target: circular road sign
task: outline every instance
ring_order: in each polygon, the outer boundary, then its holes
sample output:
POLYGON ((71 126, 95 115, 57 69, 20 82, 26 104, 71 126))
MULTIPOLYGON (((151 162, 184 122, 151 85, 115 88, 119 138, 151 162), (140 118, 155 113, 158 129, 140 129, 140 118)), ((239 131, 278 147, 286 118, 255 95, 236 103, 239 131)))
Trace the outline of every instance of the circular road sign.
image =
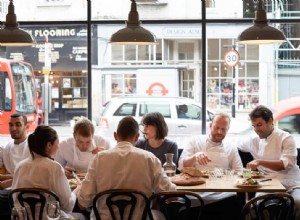
POLYGON ((228 66, 231 66, 232 67, 237 65, 239 61, 239 53, 235 50, 231 50, 227 52, 224 57, 225 64, 228 66))

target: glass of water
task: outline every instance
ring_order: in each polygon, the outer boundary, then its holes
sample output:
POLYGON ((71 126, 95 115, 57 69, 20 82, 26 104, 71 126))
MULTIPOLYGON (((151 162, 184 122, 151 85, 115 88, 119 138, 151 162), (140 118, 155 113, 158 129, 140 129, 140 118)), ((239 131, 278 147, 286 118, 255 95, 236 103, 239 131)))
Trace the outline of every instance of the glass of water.
POLYGON ((58 201, 48 201, 46 205, 46 212, 48 219, 57 220, 60 218, 61 211, 60 210, 60 206, 58 201))
POLYGON ((243 178, 248 179, 246 178, 251 178, 252 175, 251 170, 252 169, 244 168, 242 174, 243 178))
POLYGON ((19 206, 17 207, 13 207, 11 213, 11 220, 27 220, 27 215, 25 207, 19 206))

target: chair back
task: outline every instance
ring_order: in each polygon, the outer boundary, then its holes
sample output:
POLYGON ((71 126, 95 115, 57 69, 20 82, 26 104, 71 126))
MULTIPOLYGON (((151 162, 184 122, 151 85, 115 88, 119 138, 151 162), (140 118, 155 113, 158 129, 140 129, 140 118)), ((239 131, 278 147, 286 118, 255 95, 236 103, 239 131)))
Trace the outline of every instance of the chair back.
POLYGON ((142 220, 146 220, 148 215, 152 220, 152 216, 150 210, 149 200, 147 196, 143 193, 139 191, 130 189, 112 189, 114 190, 109 190, 101 192, 96 195, 93 200, 93 204, 92 209, 93 207, 94 214, 97 220, 101 220, 101 216, 99 212, 98 207, 101 201, 102 201, 101 205, 106 205, 106 207, 101 206, 101 210, 108 210, 110 215, 110 219, 114 220, 118 219, 125 220, 129 220, 133 219, 134 213, 141 212, 142 217, 141 218, 142 220), (142 204, 143 210, 140 209, 142 204))
POLYGON ((188 191, 170 191, 168 192, 163 192, 157 193, 152 196, 150 200, 154 206, 160 210, 164 215, 167 220, 181 220, 185 219, 187 220, 192 219, 196 220, 200 219, 203 213, 204 207, 204 202, 200 195, 196 193, 188 191))
POLYGON ((41 188, 18 188, 11 191, 8 196, 11 208, 15 206, 14 205, 18 203, 22 206, 26 208, 27 214, 27 218, 30 220, 30 219, 35 220, 43 220, 44 212, 46 204, 48 200, 55 200, 59 202, 61 202, 60 201, 57 195, 53 192, 49 190, 41 188))
POLYGON ((272 194, 267 194, 260 196, 258 196, 248 201, 245 205, 242 210, 242 219, 261 220, 288 220, 293 219, 294 201, 293 197, 286 193, 276 193, 272 194))

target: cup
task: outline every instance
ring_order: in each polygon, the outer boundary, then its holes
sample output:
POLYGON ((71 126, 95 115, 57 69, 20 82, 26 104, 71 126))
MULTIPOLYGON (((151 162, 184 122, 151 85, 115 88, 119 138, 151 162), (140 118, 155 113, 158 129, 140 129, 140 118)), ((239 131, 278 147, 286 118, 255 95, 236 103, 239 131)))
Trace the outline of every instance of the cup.
POLYGON ((251 169, 245 168, 244 168, 242 172, 242 174, 243 178, 248 179, 246 178, 251 178, 251 169))
POLYGON ((58 201, 48 201, 46 205, 46 213, 49 220, 51 219, 54 220, 58 220, 60 217, 61 212, 60 210, 60 206, 58 201))
POLYGON ((15 207, 13 207, 11 213, 11 220, 27 220, 27 215, 25 207, 19 206, 15 207))
POLYGON ((225 179, 228 180, 232 180, 234 175, 234 170, 233 170, 229 168, 227 168, 227 170, 226 168, 224 172, 225 174, 225 179))

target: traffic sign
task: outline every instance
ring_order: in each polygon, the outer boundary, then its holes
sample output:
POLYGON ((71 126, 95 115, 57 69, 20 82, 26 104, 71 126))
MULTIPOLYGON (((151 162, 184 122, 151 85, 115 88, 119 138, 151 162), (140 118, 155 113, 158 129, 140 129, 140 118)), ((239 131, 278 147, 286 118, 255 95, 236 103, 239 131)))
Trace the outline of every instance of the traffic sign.
POLYGON ((235 50, 231 50, 227 52, 224 57, 225 64, 228 66, 232 66, 230 67, 236 66, 239 62, 239 53, 235 50))

